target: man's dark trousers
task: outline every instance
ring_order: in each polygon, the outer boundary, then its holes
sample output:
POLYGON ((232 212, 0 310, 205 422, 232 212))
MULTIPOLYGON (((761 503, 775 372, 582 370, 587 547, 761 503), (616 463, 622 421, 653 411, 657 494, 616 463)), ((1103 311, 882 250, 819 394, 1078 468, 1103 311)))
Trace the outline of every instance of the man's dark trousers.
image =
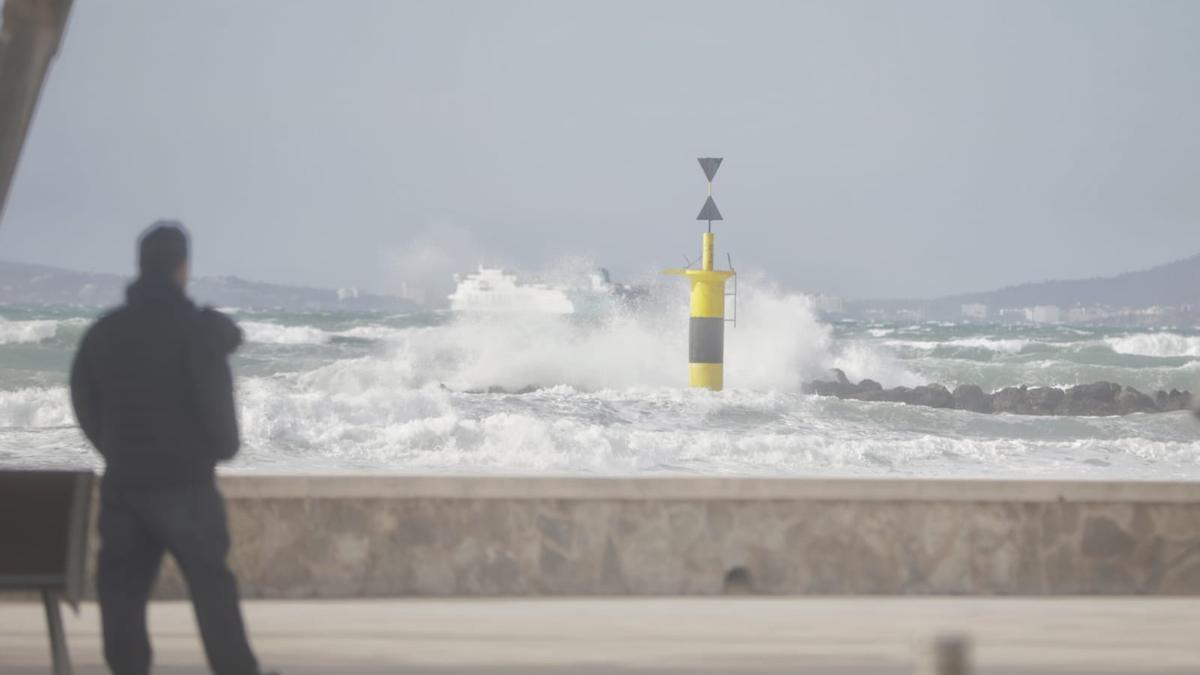
POLYGON ((216 675, 258 675, 257 664, 248 643, 238 603, 237 581, 225 562, 230 545, 226 516, 221 497, 214 484, 206 483, 181 488, 143 489, 103 486, 99 522, 101 545, 98 566, 98 591, 101 606, 106 660, 114 675, 149 675, 151 652, 146 622, 147 603, 165 551, 175 558, 188 586, 209 664, 216 675))

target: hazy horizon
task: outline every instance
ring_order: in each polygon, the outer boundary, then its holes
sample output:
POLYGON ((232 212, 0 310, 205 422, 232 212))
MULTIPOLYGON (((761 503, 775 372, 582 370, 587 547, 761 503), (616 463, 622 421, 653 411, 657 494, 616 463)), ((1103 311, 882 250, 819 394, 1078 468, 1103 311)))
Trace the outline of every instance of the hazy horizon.
POLYGON ((713 193, 727 220, 717 225, 719 255, 792 289, 861 298, 928 298, 1052 279, 1101 277, 1161 265, 1200 252, 1200 47, 1200 5, 1185 2, 833 3, 363 3, 339 9, 312 2, 159 4, 77 3, 38 109, 0 232, 0 259, 124 275, 133 269, 133 237, 157 217, 180 217, 194 233, 195 273, 297 285, 396 292, 402 285, 443 287, 479 262, 537 270, 569 257, 589 260, 628 280, 696 256, 705 183, 696 156, 725 156, 713 193))
MULTIPOLYGON (((996 292, 1024 286, 1036 286, 1041 284, 1059 282, 1090 281, 1121 276, 1125 274, 1143 272, 1200 257, 1198 253, 1176 258, 1138 269, 1118 270, 1108 274, 1090 277, 1031 279, 992 288, 970 289, 934 296, 912 297, 888 296, 841 296, 846 301, 865 302, 877 301, 884 302, 922 302, 996 292)), ((403 296, 395 290, 377 289, 365 287, 325 286, 300 282, 276 281, 233 274, 206 274, 195 277, 201 279, 235 278, 247 282, 311 288, 319 290, 336 290, 352 288, 370 294, 389 296, 403 296)), ((78 268, 33 261, 12 260, 0 257, 0 266, 9 263, 35 265, 54 268, 67 272, 123 276, 132 281, 136 276, 136 269, 114 271, 78 268)), ((432 306, 445 305, 445 298, 439 295, 428 298, 420 298, 410 293, 409 299, 432 306)), ((647 281, 647 276, 637 278, 612 280, 621 283, 637 283, 647 281)), ((463 273, 471 273, 473 269, 463 269, 463 273)), ((554 270, 552 266, 541 271, 554 270)))

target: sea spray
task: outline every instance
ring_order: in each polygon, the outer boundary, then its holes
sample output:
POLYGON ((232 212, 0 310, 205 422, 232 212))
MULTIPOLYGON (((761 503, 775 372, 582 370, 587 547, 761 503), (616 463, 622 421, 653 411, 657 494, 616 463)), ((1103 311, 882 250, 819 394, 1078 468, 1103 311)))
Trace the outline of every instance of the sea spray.
MULTIPOLYGON (((527 314, 461 314, 441 326, 405 331, 390 335, 382 359, 393 362, 383 367, 398 372, 391 386, 420 387, 433 382, 457 391, 503 390, 512 391, 566 385, 582 390, 621 389, 640 386, 673 387, 686 383, 687 321, 685 298, 650 295, 635 309, 623 309, 592 317, 527 314)), ((727 361, 731 363, 729 387, 742 389, 798 391, 803 380, 822 374, 837 361, 829 327, 818 322, 806 298, 767 286, 744 285, 740 301, 741 323, 727 332, 727 361)))
POLYGON ((29 387, 13 390, 0 390, 0 428, 34 428, 38 429, 73 426, 75 422, 70 406, 69 393, 65 387, 29 387))
MULTIPOLYGON (((1140 335, 1198 337, 1193 329, 1158 332, 1047 326, 990 326, 817 321, 804 298, 742 274, 737 327, 727 330, 728 390, 717 393, 686 388, 687 298, 682 288, 663 285, 639 300, 639 308, 592 317, 479 317, 425 314, 238 312, 250 339, 235 358, 244 449, 233 471, 373 471, 622 474, 666 473, 783 475, 1041 476, 1129 478, 1200 477, 1200 447, 1195 420, 1186 413, 1091 419, 997 416, 809 396, 799 392, 799 383, 839 366, 853 379, 872 378, 889 387, 929 382, 982 384, 987 388, 1027 383, 1063 386, 1104 379, 1148 390, 1175 387, 1197 390, 1200 360, 1169 341, 1154 355, 1119 353, 1108 340, 1140 335), (932 343, 930 349, 885 344, 889 339, 932 343)), ((12 309, 2 315, 11 322, 54 322, 54 335, 0 345, 0 466, 98 466, 97 457, 74 427, 65 384, 70 359, 88 316, 83 311, 12 309)))
MULTIPOLYGON (((834 363, 876 371, 890 367, 898 382, 908 377, 882 356, 860 347, 847 352, 835 349, 830 328, 817 320, 807 299, 768 285, 744 284, 739 308, 743 323, 728 333, 729 359, 739 365, 725 395, 686 390, 686 310, 677 294, 651 296, 637 308, 588 317, 506 314, 463 314, 440 325, 395 331, 370 356, 339 360, 308 372, 244 379, 241 388, 244 427, 248 443, 261 448, 288 448, 294 453, 338 455, 356 464, 377 460, 393 466, 399 457, 436 457, 476 465, 475 454, 489 458, 482 465, 494 464, 504 452, 520 452, 525 460, 513 465, 566 468, 567 456, 597 470, 604 466, 639 467, 654 456, 652 441, 677 447, 685 437, 704 446, 724 436, 622 430, 630 420, 618 409, 647 403, 642 419, 662 415, 660 406, 689 411, 698 429, 731 411, 735 420, 777 420, 778 409, 766 414, 746 408, 745 402, 779 401, 780 391, 797 398, 802 382, 827 371, 834 363), (472 392, 530 392, 520 397, 472 392)), ((665 428, 684 424, 677 412, 660 420, 665 428)))

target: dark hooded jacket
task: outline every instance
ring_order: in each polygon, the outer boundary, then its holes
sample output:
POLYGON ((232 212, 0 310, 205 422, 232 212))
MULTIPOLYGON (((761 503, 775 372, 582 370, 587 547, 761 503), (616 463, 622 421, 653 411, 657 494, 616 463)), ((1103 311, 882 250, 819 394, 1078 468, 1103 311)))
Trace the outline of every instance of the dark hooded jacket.
POLYGON ((232 377, 227 357, 241 344, 242 332, 230 318, 212 309, 198 309, 177 285, 166 279, 142 277, 128 287, 126 304, 99 319, 84 335, 71 370, 71 399, 81 429, 106 461, 105 484, 133 488, 168 488, 212 482, 216 463, 234 457, 239 446, 232 377))

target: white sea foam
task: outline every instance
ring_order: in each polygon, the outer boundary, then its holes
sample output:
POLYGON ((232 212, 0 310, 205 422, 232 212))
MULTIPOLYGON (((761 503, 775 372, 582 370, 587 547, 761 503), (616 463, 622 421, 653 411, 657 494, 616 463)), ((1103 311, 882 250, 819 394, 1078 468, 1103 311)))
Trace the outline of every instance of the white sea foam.
POLYGON ((328 343, 336 338, 346 338, 371 341, 382 341, 396 338, 403 333, 403 329, 374 324, 357 326, 341 331, 329 331, 310 326, 291 326, 267 322, 243 321, 238 324, 243 329, 247 342, 263 344, 286 345, 319 345, 328 343))
POLYGON ((286 345, 321 344, 328 340, 328 334, 320 329, 308 326, 288 326, 272 323, 252 321, 244 321, 239 323, 248 342, 256 343, 286 345))
POLYGON ((859 381, 866 379, 872 379, 887 387, 900 386, 915 386, 928 383, 925 379, 911 372, 890 356, 865 343, 857 342, 850 342, 837 350, 832 365, 842 370, 851 381, 859 381))
POLYGON ((59 321, 51 320, 23 320, 11 321, 0 318, 0 344, 14 344, 37 343, 53 339, 58 332, 59 321))
POLYGON ((65 387, 34 387, 14 390, 0 390, 0 428, 43 428, 69 426, 75 423, 70 407, 69 395, 65 387))
MULTIPOLYGON (((243 379, 239 383, 244 449, 238 467, 276 466, 298 471, 334 468, 365 470, 634 474, 649 472, 780 475, 1051 475, 1196 476, 1200 467, 1200 443, 1188 438, 1186 414, 1124 419, 978 418, 957 413, 881 403, 816 399, 796 394, 735 390, 716 393, 673 387, 584 392, 564 385, 521 396, 460 394, 431 385, 413 389, 393 386, 407 374, 369 358, 315 372, 243 379), (960 433, 942 434, 926 431, 953 422, 960 433), (974 422, 987 427, 984 436, 970 427, 974 422)), ((72 429, 65 387, 0 392, 0 429, 24 428, 25 434, 0 436, 0 454, 32 451, 88 461, 90 454, 72 429)))
POLYGON ((401 336, 405 329, 401 329, 375 324, 357 326, 349 329, 332 333, 330 337, 336 337, 375 341, 383 341, 396 339, 401 336))
POLYGON ((927 351, 932 351, 945 343, 934 341, 898 340, 886 340, 881 343, 882 345, 890 348, 909 349, 927 351))
POLYGON ((1126 354, 1157 357, 1200 357, 1200 336, 1185 336, 1173 333, 1151 333, 1133 334, 1128 336, 1107 338, 1105 342, 1116 352, 1126 354))
POLYGON ((1087 460, 1145 468, 1145 461, 1200 466, 1200 442, 1167 438, 1143 438, 1125 426, 1149 421, 1040 419, 988 420, 990 436, 946 435, 924 431, 961 417, 961 413, 849 401, 828 401, 791 394, 737 390, 715 393, 677 388, 641 388, 587 392, 561 386, 520 396, 459 394, 432 386, 405 390, 387 386, 405 374, 383 368, 373 377, 366 361, 355 368, 331 370, 320 375, 267 378, 243 383, 245 433, 250 453, 249 462, 274 456, 303 465, 334 461, 340 466, 422 470, 620 473, 675 471, 729 474, 799 474, 810 473, 964 475, 1032 471, 1093 471, 1087 460), (1081 438, 1036 438, 1062 427, 1081 438), (312 387, 331 388, 328 395, 313 395, 312 387))
POLYGON ((976 349, 1005 354, 1017 354, 1035 345, 1044 344, 1026 339, 1003 339, 983 337, 973 337, 944 340, 887 340, 881 343, 888 347, 906 349, 929 351, 937 349, 976 349))
MULTIPOLYGON (((893 404, 840 400, 800 394, 800 383, 838 366, 852 379, 872 378, 887 386, 971 382, 990 388, 1022 383, 1069 385, 1103 378, 1148 389, 1194 383, 1200 359, 1180 363, 1131 358, 1121 353, 1187 354, 1192 348, 1186 336, 1149 333, 1102 341, 1102 329, 1080 339, 1039 329, 975 329, 925 324, 902 329, 877 323, 848 325, 845 341, 815 319, 806 300, 743 276, 737 327, 726 328, 726 391, 687 389, 687 287, 669 286, 649 299, 647 310, 590 320, 573 317, 461 317, 425 322, 368 316, 320 317, 310 325, 295 325, 306 319, 259 311, 242 324, 251 343, 238 384, 244 451, 236 465, 246 469, 400 471, 621 473, 670 472, 777 475, 988 475, 1200 478, 1200 450, 1191 416, 1185 413, 1102 419, 985 416, 893 404), (484 393, 494 386, 515 391, 531 385, 540 388, 525 394, 484 393), (268 349, 267 345, 303 345, 299 360, 290 349, 268 349), (994 359, 968 350, 1023 357, 994 359)), ((23 349, 0 350, 0 390, 0 445, 0 464, 94 461, 73 424, 67 392, 59 385, 67 353, 45 360, 46 374, 27 375, 23 349)), ((63 328, 86 321, 30 317, 22 330, 22 341, 47 343, 48 351, 72 349, 76 331, 63 328)))
POLYGON ((710 461, 771 461, 772 454, 813 442, 820 434, 799 434, 787 429, 754 429, 815 405, 798 393, 802 382, 836 365, 855 377, 876 377, 890 384, 915 384, 915 379, 888 357, 863 344, 835 347, 828 328, 816 321, 806 298, 743 283, 740 305, 741 322, 726 334, 727 361, 736 375, 727 379, 728 390, 719 394, 686 389, 687 357, 686 305, 665 303, 649 312, 613 314, 595 322, 550 316, 465 316, 440 326, 395 330, 386 346, 370 356, 339 360, 311 371, 247 379, 241 382, 242 416, 248 446, 273 456, 297 453, 308 461, 337 461, 340 465, 451 469, 586 471, 638 471, 710 461), (533 393, 517 396, 461 393, 499 387, 510 391, 539 386, 533 393), (721 428, 727 422, 751 427, 739 430, 721 428), (742 459, 721 456, 741 452, 742 459))
MULTIPOLYGON (((811 301, 807 297, 785 293, 770 285, 754 282, 742 284, 738 310, 740 323, 726 332, 727 383, 730 387, 763 391, 797 391, 804 381, 823 375, 831 367, 835 358, 832 331, 816 319, 811 301)), ((674 370, 668 384, 679 383, 678 370, 674 370)), ((677 363, 684 352, 677 352, 671 360, 677 363)))
POLYGON ((961 348, 975 348, 1008 354, 1020 353, 1033 345, 1042 344, 1030 340, 1018 339, 974 338, 961 338, 947 341, 947 346, 961 348))
MULTIPOLYGON (((687 379, 687 309, 683 303, 662 301, 647 311, 613 313, 592 321, 554 316, 464 315, 442 326, 395 331, 388 334, 390 370, 398 370, 398 385, 416 387, 438 382, 456 390, 475 390, 493 387, 512 389, 566 385, 585 390, 678 386, 687 379)), ((828 368, 848 358, 833 348, 831 330, 816 320, 808 301, 802 296, 784 293, 774 288, 744 283, 739 301, 740 323, 726 330, 727 388, 797 391, 804 380, 823 375, 828 368)), ((848 370, 866 373, 866 369, 851 364, 848 370)), ((848 359, 866 358, 857 352, 848 359)), ((889 357, 875 355, 880 364, 889 357)))

